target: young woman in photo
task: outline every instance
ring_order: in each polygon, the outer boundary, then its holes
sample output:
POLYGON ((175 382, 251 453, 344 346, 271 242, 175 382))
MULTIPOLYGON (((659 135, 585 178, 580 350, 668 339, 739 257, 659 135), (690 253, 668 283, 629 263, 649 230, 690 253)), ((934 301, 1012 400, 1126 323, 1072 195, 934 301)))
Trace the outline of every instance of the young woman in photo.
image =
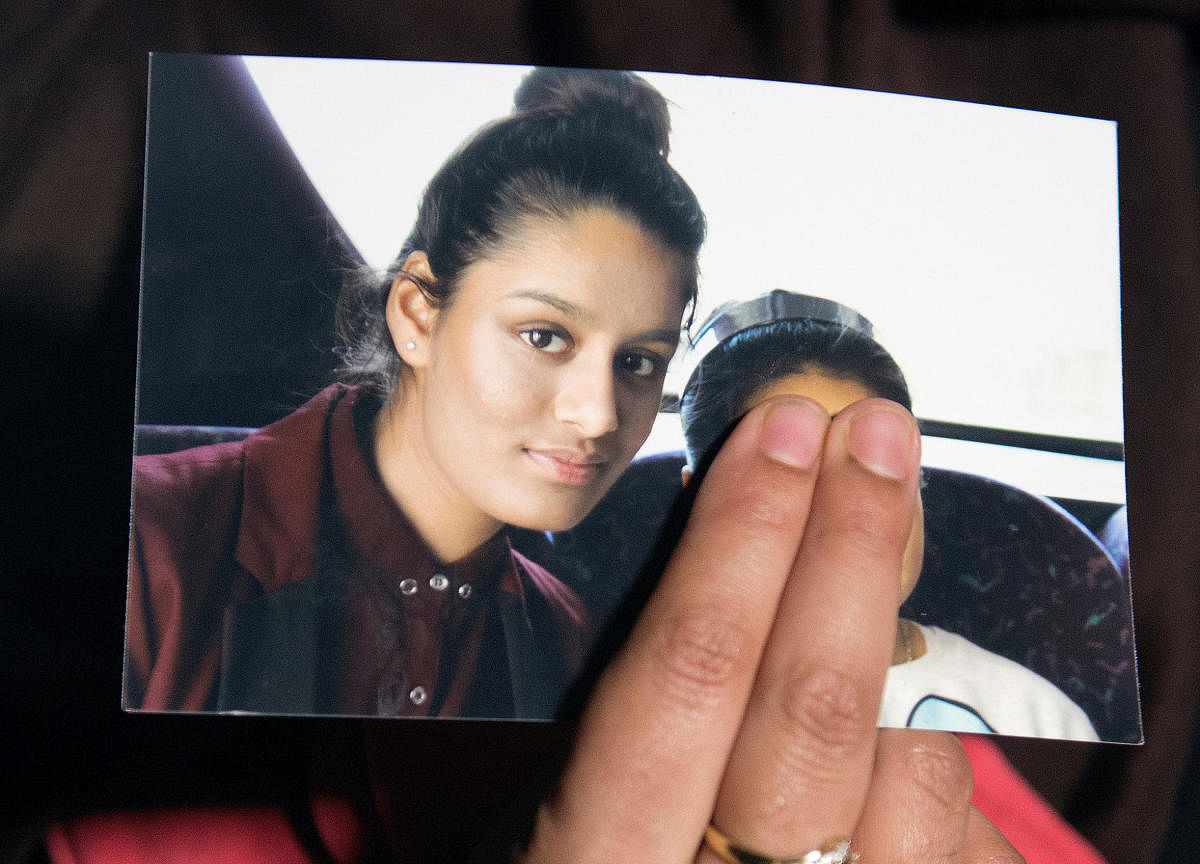
POLYGON ((693 192, 667 161, 669 120, 666 102, 656 89, 630 73, 537 69, 521 82, 512 115, 483 126, 439 169, 423 195, 415 225, 387 276, 347 286, 340 301, 339 327, 345 343, 342 379, 296 412, 239 442, 137 459, 130 573, 125 701, 137 709, 407 716, 551 717, 588 644, 586 615, 576 595, 545 568, 511 548, 505 526, 543 531, 570 528, 588 512, 623 471, 648 434, 659 408, 663 378, 696 291, 697 259, 706 224, 693 192))

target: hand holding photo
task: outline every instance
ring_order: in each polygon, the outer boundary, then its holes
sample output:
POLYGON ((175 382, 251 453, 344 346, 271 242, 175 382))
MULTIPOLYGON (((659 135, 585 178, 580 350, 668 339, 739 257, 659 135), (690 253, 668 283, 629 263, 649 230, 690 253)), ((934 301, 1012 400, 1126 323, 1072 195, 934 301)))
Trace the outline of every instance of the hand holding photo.
POLYGON ((924 434, 923 494, 904 557, 900 609, 880 723, 1047 737, 1139 741, 1129 581, 1096 537, 1123 513, 1114 127, 1102 121, 829 88, 686 76, 399 62, 154 55, 151 70, 138 406, 124 703, 131 710, 378 716, 554 719, 575 708, 627 596, 656 581, 684 471, 698 484, 721 441, 741 416, 772 396, 804 396, 834 415, 864 398, 883 397, 916 412, 924 434))

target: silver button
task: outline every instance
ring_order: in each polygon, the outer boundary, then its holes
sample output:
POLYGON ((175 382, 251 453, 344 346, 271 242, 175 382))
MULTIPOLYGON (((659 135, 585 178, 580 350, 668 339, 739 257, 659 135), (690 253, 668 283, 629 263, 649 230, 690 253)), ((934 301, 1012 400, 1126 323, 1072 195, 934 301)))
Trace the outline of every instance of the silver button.
POLYGON ((410 596, 416 593, 418 589, 418 584, 416 580, 411 578, 406 578, 399 583, 399 587, 402 594, 410 596))
POLYGON ((437 591, 444 591, 449 585, 449 579, 443 574, 438 573, 432 576, 429 581, 429 584, 431 588, 437 591))
POLYGON ((470 597, 473 590, 471 584, 463 583, 458 589, 457 594, 464 600, 470 597))
POLYGON ((409 694, 410 701, 415 705, 422 705, 427 699, 427 691, 421 686, 417 686, 412 689, 409 694))

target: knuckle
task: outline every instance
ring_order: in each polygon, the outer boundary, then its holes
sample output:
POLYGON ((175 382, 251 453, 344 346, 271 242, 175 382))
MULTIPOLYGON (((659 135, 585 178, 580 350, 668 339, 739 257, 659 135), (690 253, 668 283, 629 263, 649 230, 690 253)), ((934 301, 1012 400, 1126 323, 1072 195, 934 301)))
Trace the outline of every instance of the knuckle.
POLYGON ((905 736, 899 751, 895 755, 899 762, 904 776, 908 777, 915 795, 922 797, 933 818, 962 817, 968 810, 973 787, 973 774, 971 765, 960 743, 953 736, 930 733, 905 736))
POLYGON ((663 629, 658 645, 658 667, 662 680, 664 694, 694 708, 710 705, 721 698, 726 688, 752 663, 755 654, 753 640, 749 631, 725 611, 712 607, 685 611, 675 616, 663 629))
POLYGON ((779 697, 779 715, 784 734, 816 759, 834 761, 861 746, 863 738, 871 733, 877 724, 878 696, 865 678, 849 669, 831 665, 801 670, 785 679, 779 697))
POLYGON ((817 539, 823 548, 837 550, 840 554, 870 560, 899 555, 906 545, 912 517, 901 518, 894 507, 889 508, 873 502, 858 502, 843 506, 835 519, 823 521, 817 530, 817 539))
POLYGON ((795 522, 808 496, 800 494, 800 485, 790 476, 780 476, 775 472, 756 472, 753 477, 741 475, 735 484, 725 484, 718 495, 714 493, 713 484, 707 480, 703 491, 715 494, 701 495, 696 505, 705 509, 709 516, 727 526, 731 520, 742 526, 742 530, 749 533, 764 530, 773 534, 795 522))

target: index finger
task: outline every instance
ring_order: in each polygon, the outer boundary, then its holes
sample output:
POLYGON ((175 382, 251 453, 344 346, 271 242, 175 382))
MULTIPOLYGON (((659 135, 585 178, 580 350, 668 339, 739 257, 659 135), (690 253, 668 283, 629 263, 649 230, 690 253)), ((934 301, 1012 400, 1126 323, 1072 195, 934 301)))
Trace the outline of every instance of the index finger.
POLYGON ((720 782, 782 590, 802 536, 828 420, 827 412, 812 400, 790 397, 771 401, 749 413, 729 437, 704 480, 684 534, 660 582, 623 649, 601 679, 581 723, 581 731, 557 797, 542 809, 529 853, 531 860, 677 861, 692 858, 711 814, 720 782))

